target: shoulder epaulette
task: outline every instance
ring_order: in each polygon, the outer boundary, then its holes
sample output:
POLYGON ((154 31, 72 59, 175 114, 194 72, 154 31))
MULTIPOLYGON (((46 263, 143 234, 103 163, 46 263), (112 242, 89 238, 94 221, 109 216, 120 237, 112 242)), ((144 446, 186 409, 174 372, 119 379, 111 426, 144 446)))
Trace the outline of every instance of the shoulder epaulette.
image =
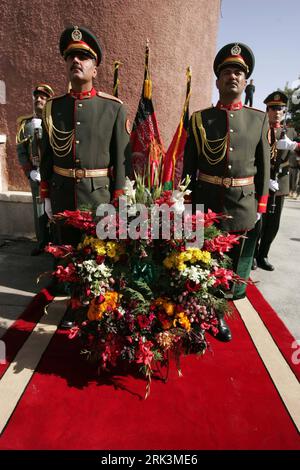
POLYGON ((33 114, 31 114, 27 115, 19 116, 17 119, 17 126, 20 126, 23 121, 28 120, 33 118, 33 114))
POLYGON ((33 114, 29 114, 31 115, 24 115, 17 118, 17 127, 16 140, 16 144, 22 144, 30 140, 30 137, 25 137, 24 133, 26 122, 32 119, 33 118, 33 114))
POLYGON ((205 108, 195 111, 193 114, 201 113, 208 110, 212 109, 215 107, 212 105, 209 107, 205 108))
POLYGON ((47 99, 47 102, 51 101, 67 96, 66 92, 65 94, 58 95, 51 97, 47 99))
POLYGON ((261 113, 265 113, 266 112, 260 109, 247 106, 244 105, 243 107, 247 109, 248 109, 261 112, 261 113))
POLYGON ((107 99, 109 99, 117 102, 121 104, 123 104, 123 101, 116 97, 112 95, 108 94, 107 93, 98 91, 97 94, 97 96, 107 99))

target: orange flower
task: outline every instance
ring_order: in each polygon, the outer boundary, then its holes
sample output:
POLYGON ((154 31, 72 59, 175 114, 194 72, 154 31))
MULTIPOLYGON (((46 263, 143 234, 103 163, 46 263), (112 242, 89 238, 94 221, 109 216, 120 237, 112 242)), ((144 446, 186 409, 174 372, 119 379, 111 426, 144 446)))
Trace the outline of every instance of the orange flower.
POLYGON ((95 298, 91 301, 87 315, 89 320, 101 320, 102 316, 106 313, 110 313, 116 309, 118 304, 119 298, 120 297, 118 293, 114 291, 109 291, 105 293, 104 299, 100 304, 97 298, 95 298))

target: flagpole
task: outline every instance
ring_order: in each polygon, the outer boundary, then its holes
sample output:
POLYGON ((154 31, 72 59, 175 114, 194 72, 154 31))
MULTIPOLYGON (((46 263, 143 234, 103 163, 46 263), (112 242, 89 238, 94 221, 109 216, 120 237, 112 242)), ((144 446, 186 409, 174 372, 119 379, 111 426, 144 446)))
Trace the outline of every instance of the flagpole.
POLYGON ((180 121, 179 130, 177 137, 176 144, 175 144, 172 156, 172 180, 173 190, 174 188, 175 175, 176 167, 176 157, 179 143, 181 138, 184 120, 185 114, 187 111, 191 94, 191 76, 192 78, 191 66, 188 66, 186 70, 187 85, 186 86, 186 96, 180 121))
POLYGON ((120 81, 119 80, 118 76, 119 72, 119 67, 123 64, 119 61, 114 61, 114 70, 113 87, 113 96, 118 97, 118 90, 120 81))

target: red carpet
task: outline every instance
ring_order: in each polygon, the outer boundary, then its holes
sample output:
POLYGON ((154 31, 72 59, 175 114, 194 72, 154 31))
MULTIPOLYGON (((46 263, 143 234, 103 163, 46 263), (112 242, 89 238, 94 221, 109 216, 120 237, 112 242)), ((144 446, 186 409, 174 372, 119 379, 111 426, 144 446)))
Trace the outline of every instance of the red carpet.
POLYGON ((293 363, 292 358, 294 350, 291 345, 295 342, 295 338, 291 334, 273 309, 264 298, 258 289, 255 285, 249 285, 247 289, 247 296, 251 303, 258 312, 261 318, 286 360, 298 379, 300 381, 300 365, 293 363))
POLYGON ((44 309, 54 298, 45 287, 33 298, 20 317, 18 318, 1 339, 5 342, 6 348, 6 364, 0 364, 0 379, 18 351, 27 339, 34 328, 36 324, 44 313, 44 309))
MULTIPOLYGON (((211 339, 211 349, 201 358, 187 357, 182 360, 183 378, 178 377, 174 365, 171 366, 168 384, 153 379, 150 396, 146 402, 143 398, 145 391, 145 380, 125 374, 97 378, 94 369, 79 356, 79 345, 77 340, 70 341, 63 332, 56 333, 41 360, 39 365, 0 439, 0 449, 127 449, 215 449, 276 449, 281 450, 300 449, 299 435, 237 311, 229 321, 234 339, 228 344, 211 339)), ((248 293, 252 303, 262 308, 261 316, 287 360, 290 335, 271 309, 267 307, 254 286, 248 293)), ((294 365, 294 372, 300 372, 294 365)))

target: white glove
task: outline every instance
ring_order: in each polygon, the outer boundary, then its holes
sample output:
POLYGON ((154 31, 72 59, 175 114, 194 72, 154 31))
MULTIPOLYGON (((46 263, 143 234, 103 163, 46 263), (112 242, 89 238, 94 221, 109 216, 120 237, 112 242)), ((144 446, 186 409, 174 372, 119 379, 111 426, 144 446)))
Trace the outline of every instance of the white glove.
POLYGON ((41 180, 41 178, 39 170, 31 170, 30 173, 30 179, 35 182, 40 182, 41 180))
POLYGON ((270 179, 269 182, 269 189, 274 192, 278 191, 279 189, 279 185, 277 181, 272 179, 270 179))
POLYGON ((261 216, 262 214, 257 212, 256 217, 256 222, 258 222, 261 218, 261 216))
POLYGON ((280 150, 289 150, 294 151, 297 147, 297 142, 294 142, 286 136, 285 137, 277 141, 276 146, 277 149, 280 150))
POLYGON ((51 202, 50 198, 45 198, 44 202, 45 206, 45 211, 49 219, 52 220, 53 218, 53 214, 52 209, 51 202))

